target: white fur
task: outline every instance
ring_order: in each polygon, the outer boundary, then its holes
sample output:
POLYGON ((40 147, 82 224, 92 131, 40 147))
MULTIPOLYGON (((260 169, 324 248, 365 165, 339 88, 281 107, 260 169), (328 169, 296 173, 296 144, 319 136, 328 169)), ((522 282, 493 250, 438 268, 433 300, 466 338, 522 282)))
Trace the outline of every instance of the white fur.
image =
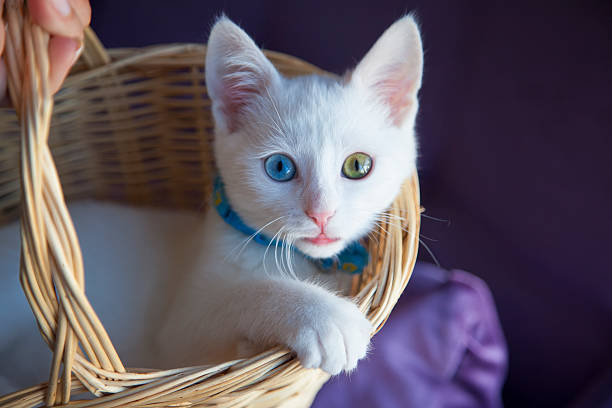
MULTIPOLYGON (((158 367, 219 362, 236 357, 242 350, 250 353, 272 344, 284 344, 294 350, 304 366, 322 369, 332 374, 353 369, 366 352, 372 327, 351 301, 336 294, 348 287, 346 274, 321 274, 309 260, 289 249, 292 245, 312 258, 335 256, 349 243, 363 237, 382 216, 404 181, 415 169, 416 150, 413 132, 422 67, 422 51, 417 27, 411 17, 404 17, 389 28, 351 75, 341 80, 316 75, 289 79, 280 75, 247 35, 227 18, 221 18, 210 33, 206 78, 216 124, 214 145, 217 165, 233 207, 246 223, 269 236, 282 239, 265 248, 226 224, 212 209, 201 219, 195 215, 129 208, 110 204, 78 204, 71 208, 86 259, 87 293, 128 365, 158 367), (297 165, 296 177, 288 182, 276 182, 266 175, 263 160, 274 152, 289 155, 297 165), (355 151, 371 155, 374 164, 369 175, 361 180, 351 180, 341 175, 343 161, 355 151), (324 231, 339 241, 320 247, 303 239, 318 236, 320 229, 306 212, 333 212, 324 231)), ((0 375, 11 381, 9 364, 1 360, 4 356, 24 356, 25 323, 32 320, 21 301, 19 316, 9 313, 0 314, 0 328, 8 321, 15 329, 0 335, 0 375)), ((0 242, 9 253, 1 257, 3 278, 13 286, 1 285, 10 295, 1 299, 0 311, 14 310, 18 252, 15 226, 0 229, 0 242)))

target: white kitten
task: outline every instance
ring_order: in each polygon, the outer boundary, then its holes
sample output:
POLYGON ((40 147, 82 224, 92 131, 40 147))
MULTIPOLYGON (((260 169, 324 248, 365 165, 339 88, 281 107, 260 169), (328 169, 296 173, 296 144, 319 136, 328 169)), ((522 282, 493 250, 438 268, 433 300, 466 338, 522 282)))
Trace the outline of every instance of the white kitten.
MULTIPOLYGON (((422 70, 422 52, 418 28, 411 17, 404 17, 388 29, 346 81, 311 75, 288 80, 281 76, 248 36, 230 20, 222 17, 211 30, 206 61, 206 81, 215 120, 215 151, 218 168, 231 204, 244 223, 270 237, 277 237, 313 258, 330 257, 367 233, 398 192, 402 181, 414 171, 416 154, 413 130, 422 70), (363 173, 354 179, 343 173, 347 161, 363 173), (361 153, 362 162, 355 161, 354 153, 361 153)), ((243 337, 257 344, 284 344, 296 351, 304 367, 319 367, 333 374, 353 368, 366 353, 371 326, 353 303, 338 296, 315 283, 323 277, 314 265, 299 255, 294 256, 299 280, 287 279, 280 268, 267 264, 265 245, 250 244, 241 252, 235 253, 247 237, 219 219, 213 211, 207 217, 207 231, 214 232, 201 244, 206 273, 194 271, 168 321, 166 337, 184 332, 188 323, 194 335, 181 337, 179 350, 192 350, 199 345, 207 355, 225 356, 223 348, 232 339, 243 337)))
MULTIPOLYGON (((416 150, 413 131, 422 70, 422 50, 418 28, 410 16, 400 19, 387 30, 351 74, 340 80, 315 75, 288 79, 280 75, 244 31, 229 20, 221 17, 211 31, 206 62, 206 80, 215 120, 215 158, 229 203, 245 225, 274 240, 267 246, 253 241, 235 225, 228 224, 212 206, 201 223, 195 216, 101 204, 76 205, 71 208, 86 259, 87 293, 128 365, 163 367, 218 362, 233 358, 245 344, 249 352, 280 343, 294 350, 305 367, 318 367, 332 374, 352 369, 366 353, 372 326, 351 301, 334 293, 346 289, 347 273, 322 273, 311 258, 328 258, 364 236, 394 199, 402 183, 415 170, 416 150), (104 284, 90 285, 91 280, 124 281, 125 296, 115 293, 104 284), (113 239, 114 231, 129 231, 129 239, 113 239), (138 296, 130 296, 144 280, 148 287, 138 296)), ((0 336, 0 355, 16 354, 15 335, 0 336)), ((2 260, 3 274, 17 272, 16 251, 14 258, 2 260)), ((0 232, 0 242, 14 239, 15 229, 4 227, 0 232)), ((11 371, 0 363, 0 374, 11 371)), ((0 326, 10 318, 0 315, 0 326)))

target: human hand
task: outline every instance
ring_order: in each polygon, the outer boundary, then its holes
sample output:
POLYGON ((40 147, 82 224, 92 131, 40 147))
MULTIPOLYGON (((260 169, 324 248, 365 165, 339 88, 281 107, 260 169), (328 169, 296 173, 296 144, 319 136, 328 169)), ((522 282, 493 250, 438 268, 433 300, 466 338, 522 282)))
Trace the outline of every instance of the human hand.
MULTIPOLYGON (((89 25, 91 17, 91 9, 89 0, 28 0, 28 9, 33 22, 41 27, 50 34, 49 47, 48 51, 50 63, 49 82, 51 91, 55 93, 60 87, 69 70, 76 61, 82 50, 84 28, 89 25)), ((0 0, 0 57, 0 96, 0 102, 4 100, 6 93, 7 79, 6 66, 4 61, 5 29, 5 24, 2 20, 5 0, 0 0)))

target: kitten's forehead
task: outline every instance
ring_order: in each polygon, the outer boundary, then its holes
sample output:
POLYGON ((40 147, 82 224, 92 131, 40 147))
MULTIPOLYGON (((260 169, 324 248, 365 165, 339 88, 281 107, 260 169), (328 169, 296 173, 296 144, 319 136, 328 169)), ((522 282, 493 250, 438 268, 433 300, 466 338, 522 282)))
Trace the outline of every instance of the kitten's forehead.
POLYGON ((264 132, 263 148, 284 151, 298 150, 297 153, 306 155, 310 153, 320 152, 322 148, 336 149, 349 148, 356 143, 369 144, 374 142, 371 137, 361 141, 359 135, 369 127, 380 127, 375 118, 353 90, 335 78, 316 76, 305 76, 296 78, 283 80, 281 88, 269 91, 262 99, 259 124, 271 131, 264 132))
POLYGON ((311 143, 323 140, 316 140, 333 131, 337 121, 338 111, 342 103, 345 90, 338 82, 332 79, 310 76, 284 80, 284 89, 276 95, 275 99, 279 102, 279 109, 287 127, 289 137, 295 138, 294 144, 304 139, 304 133, 308 133, 311 143))

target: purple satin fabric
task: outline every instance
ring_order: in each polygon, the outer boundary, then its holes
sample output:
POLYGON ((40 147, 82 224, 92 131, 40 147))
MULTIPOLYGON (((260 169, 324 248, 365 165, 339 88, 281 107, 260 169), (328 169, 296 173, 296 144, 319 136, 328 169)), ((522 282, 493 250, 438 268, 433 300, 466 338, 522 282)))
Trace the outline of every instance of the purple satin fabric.
POLYGON ((372 350, 367 359, 361 362, 354 373, 335 377, 323 387, 313 404, 314 408, 339 407, 421 408, 436 407, 501 407, 501 389, 506 375, 507 361, 506 344, 491 294, 485 283, 474 275, 458 270, 447 271, 428 264, 419 263, 407 288, 382 331, 374 337, 372 350))

